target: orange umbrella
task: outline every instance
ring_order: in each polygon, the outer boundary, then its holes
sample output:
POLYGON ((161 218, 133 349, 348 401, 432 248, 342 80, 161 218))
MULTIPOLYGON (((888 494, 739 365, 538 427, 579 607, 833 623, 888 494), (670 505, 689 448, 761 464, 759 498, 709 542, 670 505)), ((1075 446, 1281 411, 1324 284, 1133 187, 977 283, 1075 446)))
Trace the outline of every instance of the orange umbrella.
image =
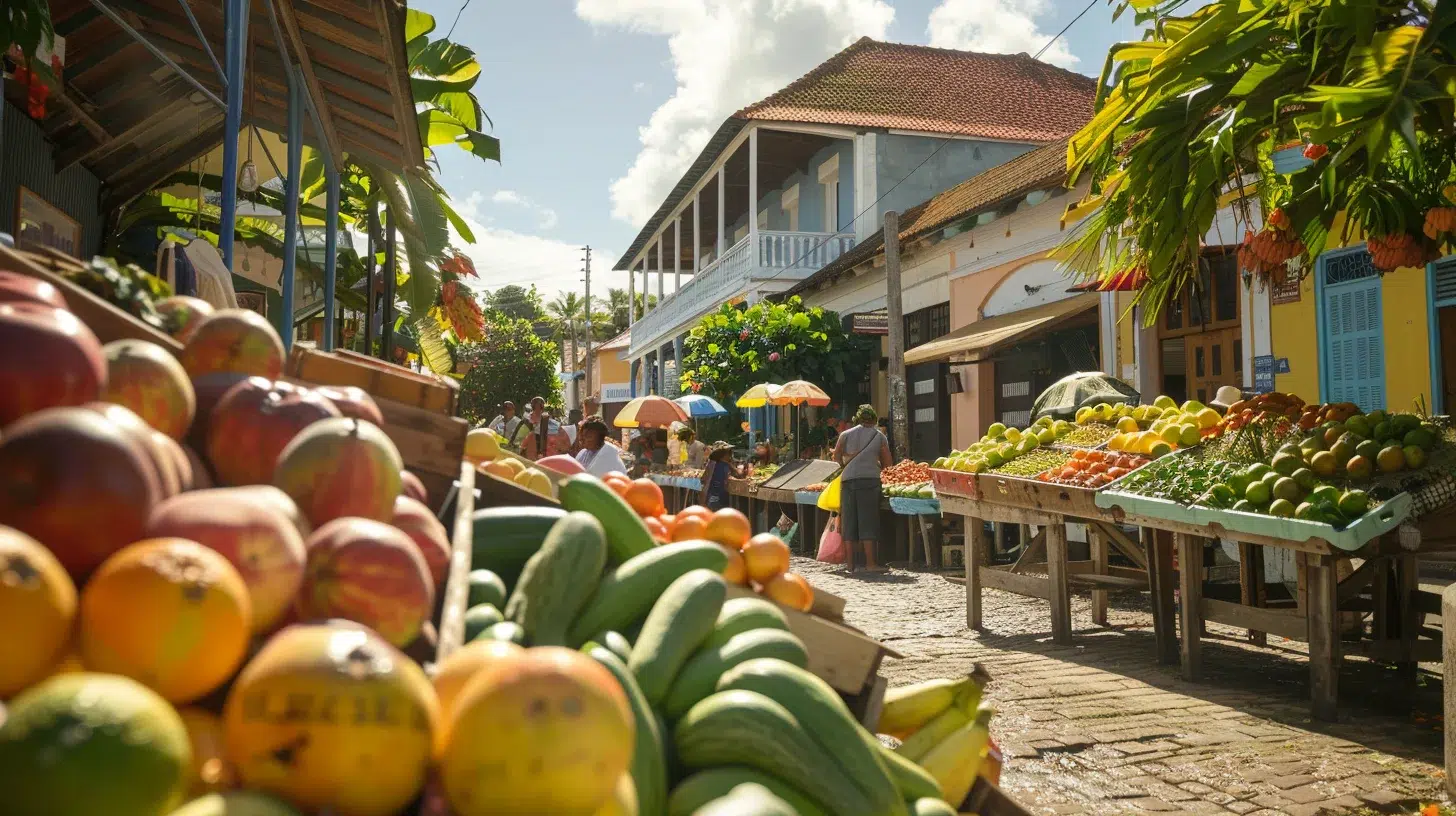
POLYGON ((821 407, 830 405, 831 399, 820 387, 803 380, 795 380, 784 384, 772 395, 768 399, 768 404, 775 405, 807 405, 821 407))
POLYGON ((648 427, 657 427, 666 428, 676 421, 685 422, 689 421, 689 416, 680 405, 662 396, 651 395, 632 399, 618 414, 614 420, 614 426, 627 428, 648 427))

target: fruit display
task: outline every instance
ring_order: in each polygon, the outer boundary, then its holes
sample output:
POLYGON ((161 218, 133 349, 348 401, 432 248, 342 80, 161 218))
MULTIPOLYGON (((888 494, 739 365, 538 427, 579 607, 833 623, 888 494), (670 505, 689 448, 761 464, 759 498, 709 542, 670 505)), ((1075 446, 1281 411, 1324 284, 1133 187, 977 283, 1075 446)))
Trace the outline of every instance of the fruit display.
POLYGON ((1045 471, 1064 466, 1071 458, 1072 451, 1047 448, 1032 451, 1017 457, 987 471, 991 474, 1024 478, 1033 478, 1045 471))
MULTIPOLYGON (((1064 420, 1054 420, 1044 417, 1025 430, 1007 427, 1000 422, 991 424, 986 435, 965 449, 937 459, 931 467, 938 469, 975 473, 993 471, 1044 446, 1055 444, 1074 430, 1073 424, 1064 420)), ((1033 476, 1052 465, 1047 456, 1040 456, 1037 461, 1046 460, 1043 465, 1023 475, 1033 476)), ((1016 470, 1027 470, 1031 466, 1027 464, 1016 470)))
POLYGON ((1058 468, 1050 468, 1035 476, 1040 481, 1093 489, 1104 487, 1152 461, 1150 457, 1105 450, 1093 450, 1080 449, 1070 452, 1067 463, 1058 468))
POLYGON ((994 757, 989 728, 994 711, 982 702, 984 675, 978 672, 958 679, 938 679, 888 689, 876 730, 900 740, 898 747, 884 752, 901 787, 929 791, 939 790, 943 800, 958 803, 963 800, 978 777, 999 774, 999 765, 994 757))
POLYGON ((1116 433, 1107 441, 1107 448, 1114 451, 1140 454, 1157 458, 1178 449, 1196 446, 1206 437, 1213 434, 1223 418, 1218 410, 1193 400, 1187 401, 1180 406, 1170 397, 1161 394, 1151 405, 1112 407, 1111 411, 1104 411, 1100 405, 1096 410, 1101 421, 1114 420, 1116 433))
POLYGON ((935 499, 935 494, 931 482, 931 469, 928 464, 915 462, 911 460, 905 460, 881 471, 882 489, 883 495, 889 497, 935 499))
POLYGON ((776 474, 780 467, 777 463, 771 463, 770 464, 760 465, 755 464, 752 472, 749 477, 749 481, 756 485, 761 485, 770 479, 776 474))
POLYGON ((515 483, 526 489, 549 498, 554 498, 556 493, 552 480, 541 468, 546 468, 562 474, 582 473, 581 465, 569 456, 546 456, 534 465, 519 457, 513 455, 504 447, 502 438, 489 428, 475 428, 467 434, 465 449, 465 459, 476 465, 477 470, 515 483), (568 466, 564 460, 571 461, 568 466))

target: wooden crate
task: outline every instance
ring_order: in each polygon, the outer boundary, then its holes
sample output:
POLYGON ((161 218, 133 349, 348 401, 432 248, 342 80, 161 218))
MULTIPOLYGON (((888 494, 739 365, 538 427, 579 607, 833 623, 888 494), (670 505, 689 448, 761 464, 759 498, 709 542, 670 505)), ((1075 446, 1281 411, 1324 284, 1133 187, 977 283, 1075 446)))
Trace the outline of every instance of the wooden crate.
POLYGON ((979 498, 979 490, 976 474, 942 469, 931 469, 932 483, 938 495, 949 495, 979 498))
POLYGON ((66 300, 69 310, 89 328, 103 344, 122 339, 144 340, 159 345, 175 355, 181 352, 182 345, 168 334, 146 323, 72 282, 62 274, 63 270, 82 268, 79 260, 55 253, 39 254, 19 251, 0 245, 0 269, 45 281, 56 287, 66 300))
POLYGON ((1091 489, 1034 480, 984 473, 977 476, 978 494, 983 501, 1079 518, 1102 519, 1108 518, 1108 511, 1098 507, 1095 502, 1096 491, 1091 489))
POLYGON ((965 801, 959 807, 960 812, 968 816, 1031 816, 1030 812, 1009 797, 995 785, 982 777, 978 777, 965 801))
POLYGON ((414 371, 363 355, 348 351, 325 352, 308 343, 299 342, 292 347, 284 372, 293 377, 321 385, 358 386, 379 400, 387 400, 442 415, 453 416, 456 412, 459 386, 451 379, 414 371))

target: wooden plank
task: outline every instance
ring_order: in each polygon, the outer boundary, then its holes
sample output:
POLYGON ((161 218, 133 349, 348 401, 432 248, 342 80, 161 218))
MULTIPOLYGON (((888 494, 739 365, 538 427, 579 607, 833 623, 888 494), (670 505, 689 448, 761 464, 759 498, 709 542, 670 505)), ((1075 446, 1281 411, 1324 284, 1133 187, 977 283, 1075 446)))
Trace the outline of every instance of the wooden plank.
MULTIPOLYGON (((951 514, 979 518, 988 521, 1041 526, 1060 522, 1060 516, 1016 507, 1011 507, 965 497, 951 496, 944 496, 940 498, 943 514, 951 514)), ((1022 540, 1027 540, 1030 536, 1023 536, 1022 540)))
POLYGON ((1303 642, 1307 637, 1308 629, 1305 617, 1295 609, 1283 609, 1263 608, 1214 599, 1204 598, 1202 602, 1202 616, 1204 620, 1276 635, 1303 642))
POLYGON ((883 710, 884 700, 888 685, 887 679, 877 673, 862 694, 866 696, 860 703, 862 707, 859 722, 873 733, 883 710))
POLYGON ((312 58, 303 40, 294 9, 293 0, 279 0, 276 6, 287 37, 298 60, 308 92, 313 101, 320 120, 327 152, 335 159, 336 163, 342 159, 342 147, 333 120, 329 100, 324 94, 315 72, 312 58))
POLYGON ((377 399, 381 398, 445 415, 454 415, 460 386, 449 379, 417 372, 363 355, 345 351, 325 352, 306 343, 296 343, 286 363, 286 374, 322 385, 355 386, 368 392, 377 399))
MULTIPOLYGON (((1241 599, 1245 607, 1264 607, 1267 597, 1267 589, 1265 585, 1262 547, 1246 542, 1238 543, 1240 555, 1239 573, 1240 577, 1241 599)), ((1250 628, 1247 635, 1252 643, 1259 646, 1267 646, 1266 630, 1250 628)))
MULTIPOLYGON (((1108 578, 1109 536, 1102 531, 1101 527, 1088 524, 1089 549, 1095 573, 1098 578, 1108 578)), ((1092 619, 1094 624, 1100 626, 1108 626, 1108 594, 1105 588, 1099 585, 1094 581, 1092 595, 1092 619)), ((1145 588, 1147 584, 1144 580, 1138 588, 1145 588)), ((1077 576, 1080 580, 1088 576, 1077 576)))
POLYGON ((1396 558, 1397 570, 1397 589, 1398 607, 1401 613, 1399 638, 1404 647, 1397 665, 1402 676, 1409 680, 1414 680, 1417 667, 1414 657, 1415 645, 1424 621, 1424 612, 1417 607, 1416 599, 1419 593, 1418 562, 1415 555, 1403 555, 1396 558))
POLYGON ((382 35, 383 55, 389 68, 388 80, 392 96, 395 102, 395 117, 400 127, 402 168, 419 167, 424 161, 424 149, 421 143, 415 115, 414 101, 409 82, 409 70, 404 61, 403 46, 403 19, 405 11, 403 6, 377 2, 374 6, 378 28, 382 35))
POLYGON ((1181 666, 1183 679, 1192 682, 1200 681, 1202 675, 1201 650, 1202 618, 1202 576, 1203 538, 1178 532, 1174 537, 1177 543, 1180 598, 1179 609, 1179 618, 1181 633, 1181 666))
POLYGON ((1157 661, 1162 664, 1171 664, 1179 662, 1179 648, 1175 620, 1174 588, 1176 579, 1173 564, 1172 534, 1144 526, 1141 532, 1150 565, 1149 575, 1157 661))
POLYGON ((927 567, 932 567, 936 564, 932 559, 930 550, 931 526, 924 515, 918 515, 913 518, 918 524, 921 540, 922 547, 927 567))
POLYGON ((1064 645, 1070 645, 1072 641, 1072 626, 1069 582, 1066 570, 1068 555, 1067 531, 1065 524, 1053 524, 1045 528, 1048 570, 1053 636, 1054 642, 1064 645))
MULTIPOLYGON (((780 606, 789 624, 789 628, 804 644, 808 657, 808 669, 841 693, 853 695, 858 694, 870 683, 883 655, 900 656, 856 629, 792 609, 780 606)), ((749 589, 733 586, 728 589, 728 597, 761 597, 749 589)))
POLYGON ((1108 511, 1095 506, 1095 490, 1023 478, 1002 476, 994 474, 979 474, 977 478, 978 492, 985 500, 1008 506, 1015 506, 1045 512, 1088 519, 1101 519, 1107 516, 1108 511))
MULTIPOLYGON (((1146 579, 1139 579, 1127 577, 1090 573, 1069 575, 1069 583, 1073 586, 1081 588, 1092 588, 1095 598, 1100 591, 1105 599, 1107 589, 1119 589, 1143 591, 1148 590, 1148 583, 1146 579)), ((1099 625, 1106 625, 1106 610, 1104 605, 1102 612, 1102 620, 1099 625)), ((1094 605, 1094 615, 1098 611, 1094 605)))
POLYGON ((1406 658, 1407 654, 1412 662, 1421 663, 1439 663, 1443 661, 1443 639, 1421 639, 1408 646, 1402 640, 1386 640, 1365 640, 1341 644, 1343 648, 1354 654, 1358 654, 1376 662, 1395 663, 1406 658))
POLYGON ((55 286, 65 298, 69 311, 90 329, 103 344, 122 339, 144 340, 158 345, 175 355, 181 352, 182 345, 173 338, 72 282, 61 274, 61 269, 81 267, 81 261, 53 250, 42 253, 26 253, 0 245, 0 269, 42 280, 55 286))
POLYGON ((385 421, 384 429, 399 450, 406 466, 436 473, 453 473, 458 469, 464 453, 465 437, 469 430, 469 424, 464 420, 382 398, 375 398, 385 421))
POLYGON ((1334 722, 1337 718, 1340 645, 1336 604, 1337 587, 1333 556, 1311 556, 1306 559, 1307 615, 1312 704, 1312 714, 1317 719, 1334 722))
POLYGON ((982 612, 981 599, 983 583, 983 574, 988 570, 984 565, 986 545, 982 520, 967 516, 964 521, 965 527, 965 550, 963 554, 966 587, 967 621, 968 628, 979 631, 982 626, 982 612))
POLYGON ((1150 578, 1149 571, 1144 569, 1139 569, 1112 565, 1107 568, 1107 573, 1111 575, 1139 579, 1148 584, 1150 578))
POLYGON ((1375 563, 1378 559, 1370 558, 1365 560, 1363 564, 1347 576, 1339 581, 1337 587, 1337 601, 1341 604, 1363 594, 1365 588, 1373 582, 1376 570, 1375 563))
POLYGON ((476 471, 469 463, 461 463, 458 477, 460 489, 455 501, 455 515, 451 533, 451 560, 446 582, 435 657, 438 665, 463 643, 464 631, 463 615, 467 607, 472 554, 472 542, 476 471))
POLYGON ((1096 528, 1109 538, 1111 545, 1145 571, 1148 567, 1148 556, 1142 547, 1136 542, 1131 539, 1115 524, 1097 520, 1088 520, 1088 526, 1096 528))
POLYGON ((982 567, 979 571, 979 582, 982 587, 997 589, 1026 597, 1040 598, 1046 600, 1051 600, 1051 585, 1048 579, 1012 573, 1002 568, 982 567))
POLYGON ((846 606, 846 599, 823 590, 815 589, 813 595, 813 604, 809 613, 822 618, 838 621, 842 621, 844 610, 846 606))
POLYGON ((1013 565, 1011 571, 1018 573, 1025 573, 1030 566, 1039 563, 1045 563, 1046 555, 1046 538, 1045 533, 1047 528, 1043 527, 1031 540, 1026 542, 1021 554, 1013 565))
POLYGON ((1188 534, 1201 537, 1217 537, 1236 542, 1245 542, 1318 554, 1350 554, 1335 550, 1328 542, 1318 539, 1300 541, 1274 538, 1227 530, 1220 525, 1203 526, 1170 521, 1126 512, 1117 507, 1111 514, 1111 520, 1120 523, 1163 530, 1168 532, 1188 534))

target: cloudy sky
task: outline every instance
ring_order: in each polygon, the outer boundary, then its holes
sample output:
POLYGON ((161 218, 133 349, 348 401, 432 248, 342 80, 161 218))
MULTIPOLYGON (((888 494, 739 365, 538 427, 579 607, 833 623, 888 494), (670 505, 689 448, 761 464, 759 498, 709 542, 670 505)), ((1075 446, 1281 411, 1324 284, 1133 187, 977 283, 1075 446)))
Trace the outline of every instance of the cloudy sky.
MULTIPOLYGON (((473 225, 478 243, 466 248, 489 287, 536 284, 549 299, 559 290, 580 288, 581 246, 593 246, 593 291, 626 286, 626 275, 609 269, 726 115, 779 89, 860 36, 989 52, 1037 52, 1087 6, 1087 0, 535 0, 411 0, 410 5, 437 16, 437 36, 448 30, 464 5, 452 38, 476 50, 484 71, 475 90, 502 141, 502 164, 485 164, 458 151, 442 150, 442 182, 473 225)), ((1099 0, 1042 58, 1095 77, 1112 42, 1135 37, 1130 15, 1114 24, 1108 4, 1099 0)))

